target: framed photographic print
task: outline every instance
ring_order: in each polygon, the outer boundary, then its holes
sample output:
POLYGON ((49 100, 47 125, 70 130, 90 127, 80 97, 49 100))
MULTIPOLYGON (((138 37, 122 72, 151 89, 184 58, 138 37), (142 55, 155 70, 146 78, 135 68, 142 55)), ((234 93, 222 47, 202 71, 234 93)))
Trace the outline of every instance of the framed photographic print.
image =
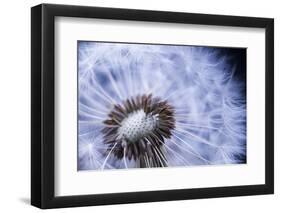
POLYGON ((247 195, 270 194, 274 192, 274 154, 273 150, 274 126, 274 20, 269 18, 261 18, 137 10, 43 4, 31 8, 31 29, 32 57, 31 70, 32 81, 31 200, 32 205, 42 208, 51 208, 189 199, 247 195))

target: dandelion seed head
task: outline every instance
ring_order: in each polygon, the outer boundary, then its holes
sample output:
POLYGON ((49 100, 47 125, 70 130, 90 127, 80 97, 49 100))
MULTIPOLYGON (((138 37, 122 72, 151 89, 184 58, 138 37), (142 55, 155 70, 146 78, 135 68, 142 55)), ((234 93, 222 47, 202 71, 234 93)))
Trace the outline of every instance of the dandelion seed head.
MULTIPOLYGON (((78 47, 79 115, 78 166, 79 170, 109 169, 149 167, 211 165, 235 163, 246 163, 246 78, 235 74, 241 68, 247 66, 232 59, 232 55, 220 48, 166 45, 131 44, 96 42, 86 42, 80 41, 78 47)), ((237 50, 240 55, 244 55, 245 49, 237 50)))
POLYGON ((102 130, 104 134, 104 143, 110 145, 110 148, 117 143, 117 147, 113 152, 118 158, 122 158, 126 156, 130 159, 140 160, 140 166, 144 166, 143 163, 146 155, 152 160, 151 164, 155 166, 161 165, 158 158, 154 148, 163 155, 161 148, 164 144, 166 139, 171 137, 171 131, 175 126, 175 122, 173 108, 167 101, 161 101, 161 98, 153 97, 151 95, 139 95, 133 98, 126 100, 119 104, 115 105, 113 110, 109 113, 108 117, 104 122, 107 126, 102 130))

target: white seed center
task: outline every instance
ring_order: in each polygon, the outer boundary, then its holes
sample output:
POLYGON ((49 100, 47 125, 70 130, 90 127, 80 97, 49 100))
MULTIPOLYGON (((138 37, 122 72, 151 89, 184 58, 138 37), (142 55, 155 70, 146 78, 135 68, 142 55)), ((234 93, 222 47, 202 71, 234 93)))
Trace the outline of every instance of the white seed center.
POLYGON ((129 114, 127 118, 126 118, 121 122, 121 126, 118 130, 118 132, 120 136, 126 138, 129 142, 134 142, 148 134, 152 132, 155 128, 157 124, 158 116, 156 115, 150 115, 146 114, 142 109, 137 111, 136 111, 129 114))

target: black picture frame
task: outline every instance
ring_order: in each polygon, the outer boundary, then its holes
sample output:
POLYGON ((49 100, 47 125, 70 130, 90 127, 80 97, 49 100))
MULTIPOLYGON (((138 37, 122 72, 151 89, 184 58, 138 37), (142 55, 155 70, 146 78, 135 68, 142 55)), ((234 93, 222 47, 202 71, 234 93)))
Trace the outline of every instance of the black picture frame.
POLYGON ((129 203, 163 201, 204 198, 212 198, 232 196, 240 196, 266 194, 270 194, 274 193, 274 20, 270 18, 262 18, 216 15, 171 12, 107 8, 97 7, 74 6, 46 4, 42 4, 31 8, 31 204, 42 209, 52 208, 113 204, 129 203), (89 195, 83 195, 63 196, 57 197, 54 195, 55 183, 54 179, 55 175, 54 167, 55 119, 55 89, 54 80, 55 76, 54 61, 54 21, 57 16, 69 17, 92 18, 139 21, 170 23, 195 24, 204 25, 231 26, 257 28, 264 28, 266 33, 265 63, 266 107, 265 114, 266 112, 265 161, 265 184, 259 185, 233 186, 207 188, 136 192, 89 195))

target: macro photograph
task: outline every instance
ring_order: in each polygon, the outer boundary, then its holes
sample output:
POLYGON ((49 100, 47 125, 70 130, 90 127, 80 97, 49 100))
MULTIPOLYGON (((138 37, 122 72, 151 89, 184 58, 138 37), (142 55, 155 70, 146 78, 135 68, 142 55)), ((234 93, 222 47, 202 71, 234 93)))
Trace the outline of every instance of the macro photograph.
POLYGON ((213 47, 161 44, 149 44, 87 41, 77 41, 78 71, 78 171, 85 170, 97 170, 143 168, 225 165, 230 164, 245 164, 247 158, 246 123, 246 48, 213 47))

